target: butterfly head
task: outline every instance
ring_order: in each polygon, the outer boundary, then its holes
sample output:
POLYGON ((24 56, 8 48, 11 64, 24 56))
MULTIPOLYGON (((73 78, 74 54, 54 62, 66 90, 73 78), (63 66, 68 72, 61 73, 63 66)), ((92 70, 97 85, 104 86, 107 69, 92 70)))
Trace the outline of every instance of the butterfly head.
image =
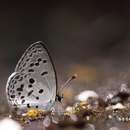
POLYGON ((56 101, 61 102, 62 102, 63 96, 63 94, 59 95, 61 94, 57 94, 56 97, 56 101))
POLYGON ((61 87, 56 95, 56 101, 57 101, 61 102, 63 98, 63 91, 69 84, 69 83, 77 77, 77 74, 75 74, 71 76, 61 87))

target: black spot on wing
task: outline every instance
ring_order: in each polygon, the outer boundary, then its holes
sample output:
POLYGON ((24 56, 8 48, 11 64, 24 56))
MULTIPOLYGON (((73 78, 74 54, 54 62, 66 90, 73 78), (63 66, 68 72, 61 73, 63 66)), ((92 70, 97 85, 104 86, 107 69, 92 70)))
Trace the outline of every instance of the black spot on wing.
POLYGON ((29 84, 28 87, 31 88, 34 86, 31 84, 29 84))
POLYGON ((11 85, 11 87, 13 90, 15 86, 13 85, 11 85))
POLYGON ((43 63, 47 63, 47 60, 43 60, 43 63))
POLYGON ((24 88, 24 84, 20 84, 22 85, 19 87, 24 88))
POLYGON ((44 92, 43 91, 45 90, 41 89, 39 91, 40 94, 44 92))
POLYGON ((43 76, 49 73, 46 71, 45 71, 41 73, 41 76, 43 76))
POLYGON ((9 92, 7 92, 7 95, 10 96, 9 92))
POLYGON ((34 69, 29 69, 28 72, 34 72, 34 69))
POLYGON ((14 94, 15 92, 15 90, 11 89, 9 92, 9 93, 14 94))
POLYGON ((30 57, 32 57, 33 56, 32 52, 29 56, 30 57))
POLYGON ((31 90, 30 92, 29 90, 28 96, 30 96, 33 92, 33 90, 31 90))
POLYGON ((32 85, 35 81, 33 78, 30 78, 29 81, 32 85))
POLYGON ((27 63, 30 59, 28 59, 30 58, 26 59, 27 63))
POLYGON ((33 48, 32 46, 32 51, 35 50, 34 46, 33 48))
POLYGON ((26 63, 24 63, 22 67, 25 67, 26 65, 26 63))
POLYGON ((23 91, 23 89, 21 88, 17 88, 17 91, 23 91))
POLYGON ((36 65, 34 66, 39 66, 39 62, 38 62, 34 64, 36 65))
POLYGON ((17 80, 20 81, 24 80, 23 79, 23 77, 21 77, 17 80))
POLYGON ((25 98, 23 97, 25 96, 21 96, 21 99, 25 98))
POLYGON ((39 100, 39 97, 36 97, 37 100, 39 100))
POLYGON ((10 92, 11 94, 13 90, 11 88, 10 92))
POLYGON ((23 91, 24 85, 25 84, 21 84, 21 85, 18 89, 17 87, 17 91, 23 91))
POLYGON ((21 92, 19 92, 18 95, 21 95, 21 92))
POLYGON ((14 81, 14 84, 18 83, 16 82, 18 81, 14 81))
POLYGON ((15 95, 11 95, 11 98, 15 98, 15 95))
POLYGON ((37 51, 38 50, 34 50, 33 53, 36 53, 37 51))
POLYGON ((38 58, 37 61, 40 62, 43 60, 40 58, 38 58))
POLYGON ((28 74, 26 74, 25 73, 24 78, 27 78, 28 74))
POLYGON ((24 98, 21 103, 23 104, 25 102, 24 98))
POLYGON ((25 69, 20 68, 22 69, 21 72, 25 71, 25 69))
POLYGON ((33 67, 34 65, 34 63, 32 63, 31 62, 30 67, 33 67))

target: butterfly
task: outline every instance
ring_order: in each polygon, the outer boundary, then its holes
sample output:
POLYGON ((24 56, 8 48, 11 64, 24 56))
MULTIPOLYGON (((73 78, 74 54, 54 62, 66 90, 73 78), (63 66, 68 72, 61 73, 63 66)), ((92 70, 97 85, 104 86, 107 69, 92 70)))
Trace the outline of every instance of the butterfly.
POLYGON ((38 108, 47 109, 47 110, 51 108, 53 105, 54 104, 57 92, 57 78, 55 68, 51 57, 47 48, 43 42, 39 41, 39 42, 34 43, 27 49, 18 62, 16 66, 15 70, 8 79, 6 87, 6 91, 8 103, 13 107, 17 107, 16 106, 21 109, 33 107, 38 108))
MULTIPOLYGON (((28 47, 18 62, 14 71, 10 76, 8 79, 6 86, 6 90, 7 100, 10 106, 13 108, 25 109, 30 108, 38 108, 48 110, 50 110, 57 100, 60 102, 63 97, 64 96, 59 96, 62 94, 59 94, 57 84, 57 75, 55 69, 55 67, 49 52, 47 48, 43 42, 39 41, 34 43, 28 47)), ((75 76, 73 76, 65 83, 65 87, 71 80, 75 78, 75 76)))

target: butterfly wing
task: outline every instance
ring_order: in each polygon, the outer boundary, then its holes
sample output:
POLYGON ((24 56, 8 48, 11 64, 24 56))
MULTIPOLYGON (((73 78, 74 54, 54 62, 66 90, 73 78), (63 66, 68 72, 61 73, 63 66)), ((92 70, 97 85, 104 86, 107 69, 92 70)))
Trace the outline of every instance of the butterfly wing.
POLYGON ((16 106, 20 108, 35 107, 37 108, 50 109, 53 104, 54 104, 56 95, 57 87, 57 79, 55 69, 52 60, 46 47, 42 42, 37 42, 33 44, 32 44, 25 52, 19 61, 15 69, 15 71, 9 78, 6 86, 7 98, 10 105, 16 106))

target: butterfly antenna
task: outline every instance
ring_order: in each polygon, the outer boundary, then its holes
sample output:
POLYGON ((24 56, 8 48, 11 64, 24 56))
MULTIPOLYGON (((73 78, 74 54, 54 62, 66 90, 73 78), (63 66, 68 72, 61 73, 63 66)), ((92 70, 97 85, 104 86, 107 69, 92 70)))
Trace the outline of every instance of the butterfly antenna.
POLYGON ((60 92, 62 92, 64 88, 65 88, 69 85, 71 81, 77 78, 77 74, 75 74, 71 76, 61 87, 60 92))

